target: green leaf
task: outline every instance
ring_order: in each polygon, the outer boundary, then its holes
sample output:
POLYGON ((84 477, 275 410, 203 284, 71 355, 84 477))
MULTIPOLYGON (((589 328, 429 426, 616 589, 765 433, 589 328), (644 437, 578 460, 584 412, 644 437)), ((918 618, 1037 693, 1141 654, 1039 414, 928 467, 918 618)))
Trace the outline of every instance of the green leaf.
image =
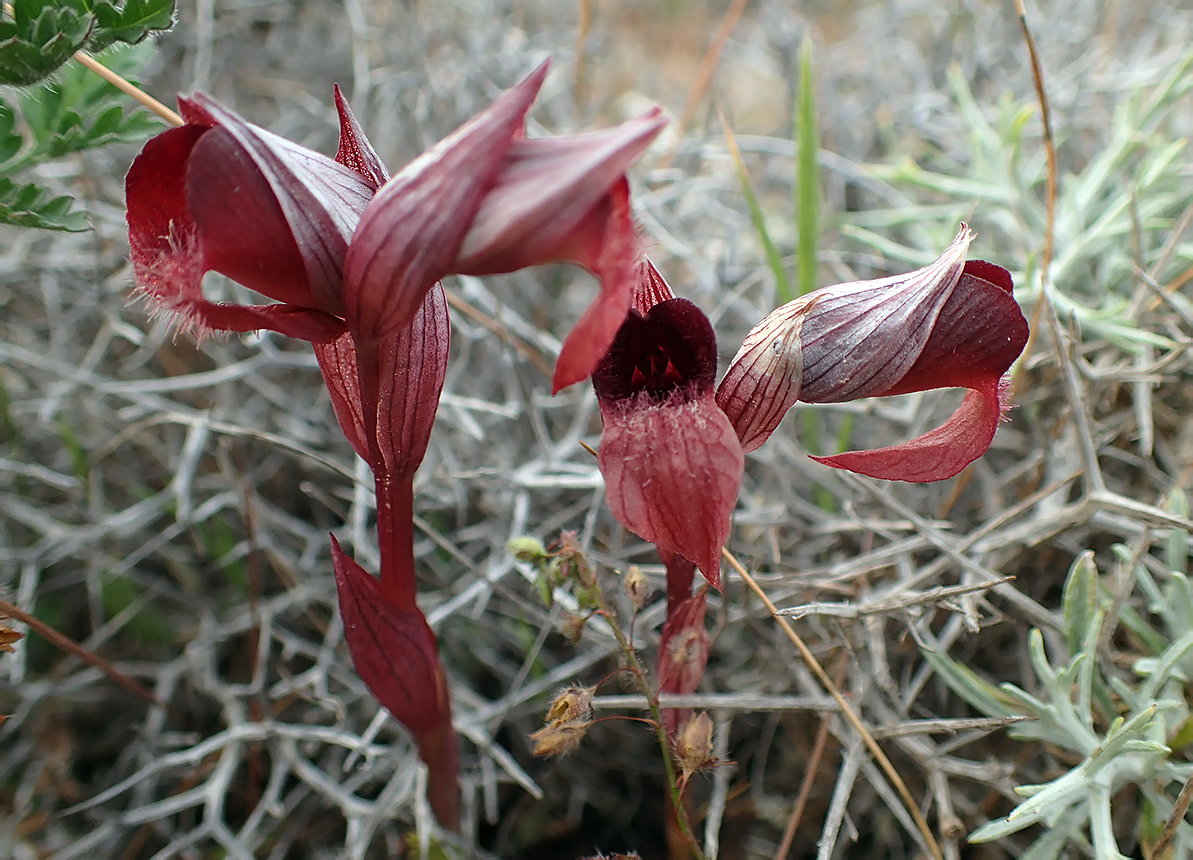
POLYGON ((968 667, 954 660, 945 653, 921 644, 920 651, 936 673, 951 690, 980 712, 990 717, 1005 718, 1022 714, 1022 710, 1016 708, 1013 698, 1006 693, 983 679, 968 667))
POLYGON ((97 52, 117 42, 135 44, 146 38, 150 33, 168 30, 174 25, 174 0, 127 0, 122 9, 117 9, 115 4, 106 0, 101 0, 93 7, 97 23, 95 30, 88 40, 88 48, 97 52))
POLYGON ((9 173, 8 164, 13 161, 24 146, 24 141, 22 137, 16 130, 16 115, 14 109, 0 96, 0 172, 9 173))
MULTIPOLYGON (((1168 567, 1173 573, 1186 574, 1188 570, 1189 546, 1188 534, 1185 529, 1174 528, 1169 530, 1165 543, 1165 555, 1168 567)), ((1182 489, 1174 486, 1170 491, 1166 500, 1165 509, 1171 513, 1184 519, 1189 519, 1189 507, 1187 497, 1182 489)))
POLYGON ((781 257, 766 227, 765 217, 753 188, 746 165, 743 160, 734 135, 727 121, 722 117, 722 123, 725 132, 727 144, 733 157, 749 210, 752 223, 761 242, 776 283, 776 290, 779 302, 784 305, 794 299, 793 290, 781 257))
MULTIPOLYGON (((63 69, 55 79, 19 93, 19 108, 32 140, 25 160, 35 162, 121 141, 140 142, 160 129, 160 121, 131 103, 129 99, 109 84, 81 66, 72 65, 63 69)), ((105 64, 127 78, 144 66, 155 49, 150 45, 112 49, 103 57, 105 64)))
POLYGON ((1065 637, 1070 656, 1078 654, 1081 650, 1089 632, 1091 623, 1097 613, 1097 571, 1092 550, 1086 550, 1081 553, 1072 564, 1065 585, 1063 603, 1064 625, 1065 637))
POLYGON ((74 200, 68 196, 53 197, 50 191, 32 183, 20 185, 6 177, 0 177, 0 224, 73 232, 83 232, 89 229, 86 213, 74 208, 74 200))
POLYGON ((819 146, 812 61, 812 46, 810 37, 805 37, 800 55, 800 79, 796 121, 798 174, 796 208, 798 233, 798 250, 797 279, 799 294, 804 295, 816 289, 818 261, 820 197, 819 162, 819 146))
POLYGON ((83 46, 95 23, 86 0, 59 0, 51 5, 39 0, 13 0, 11 18, 0 19, 0 84, 26 86, 36 83, 50 75, 83 46))

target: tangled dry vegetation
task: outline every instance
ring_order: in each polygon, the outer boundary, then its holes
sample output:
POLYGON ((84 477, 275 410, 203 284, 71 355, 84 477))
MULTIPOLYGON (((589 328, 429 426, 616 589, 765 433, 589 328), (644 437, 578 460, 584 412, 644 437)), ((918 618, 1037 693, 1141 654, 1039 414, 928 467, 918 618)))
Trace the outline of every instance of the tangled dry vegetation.
MULTIPOLYGON (((1056 320, 1037 310, 1046 226, 1046 166, 1037 104, 1018 20, 1008 3, 817 3, 798 16, 786 0, 750 3, 722 57, 710 93, 724 103, 781 252, 793 249, 791 109, 800 39, 814 38, 824 191, 821 284, 905 270, 936 256, 964 218, 978 231, 974 254, 1011 268, 1037 338, 1018 370, 1015 408, 988 455, 960 478, 934 486, 882 484, 822 468, 804 456, 810 445, 869 447, 916 435, 953 407, 948 393, 806 408, 750 460, 730 546, 780 607, 803 607, 793 622, 892 758, 949 857, 1017 857, 1042 831, 1038 826, 976 848, 964 836, 1019 803, 1014 786, 1049 782, 1082 761, 1062 744, 1009 738, 925 651, 946 655, 984 680, 1040 691, 1028 631, 1038 628, 1054 664, 1076 649, 1060 607, 1069 567, 1091 550, 1106 619, 1091 653, 1122 703, 1143 659, 1169 644, 1154 601, 1137 569, 1160 580, 1182 562, 1176 488, 1193 491, 1193 229, 1193 174, 1179 140, 1193 131, 1192 14, 1164 3, 1045 2, 1031 12, 1052 107, 1060 170, 1051 283, 1056 320), (948 596, 933 589, 986 584, 990 588, 948 596)), ((190 342, 131 307, 120 181, 133 150, 117 146, 59 166, 52 178, 87 202, 95 232, 63 236, 7 230, 0 240, 0 592, 147 688, 160 708, 114 684, 103 671, 31 634, 0 658, 0 856, 18 857, 398 857, 432 835, 413 748, 353 674, 337 616, 326 533, 334 531, 371 565, 367 476, 337 429, 309 349, 271 336, 190 342)), ((663 575, 652 554, 608 516, 595 463, 580 442, 595 443, 600 426, 588 386, 549 396, 545 368, 593 289, 584 274, 557 268, 449 285, 472 311, 454 311, 452 363, 416 502, 422 604, 439 635, 464 740, 464 835, 434 834, 439 856, 578 857, 605 850, 663 855, 662 769, 652 737, 633 721, 601 721, 567 759, 534 760, 527 739, 560 686, 595 683, 617 666, 616 641, 596 624, 573 646, 560 632, 567 606, 544 609, 525 568, 505 550, 511 537, 572 531, 608 572, 637 561, 657 589, 663 575)), ((332 81, 346 85, 357 113, 385 160, 396 165, 445 134, 548 52, 557 64, 531 121, 554 131, 620 118, 652 99, 678 112, 725 4, 700 2, 596 3, 576 105, 576 4, 534 0, 410 4, 224 0, 186 4, 146 83, 155 95, 201 86, 271 131, 333 151, 332 81)), ((698 705, 711 713, 719 767, 692 780, 705 848, 724 858, 771 858, 790 828, 792 856, 819 856, 920 857, 925 850, 902 802, 765 610, 732 575, 715 601, 712 656, 698 705)), ((640 222, 672 284, 711 315, 725 359, 777 300, 710 97, 685 135, 661 141, 635 173, 640 222)), ((1148 800, 1130 787, 1112 797, 1110 824, 1124 852, 1141 852, 1136 825, 1148 800)), ((607 682, 595 702, 599 716, 640 713, 642 701, 607 682)), ((649 655, 663 614, 657 590, 635 628, 649 655)), ((1188 738, 1177 720, 1165 738, 1179 767, 1188 738)))

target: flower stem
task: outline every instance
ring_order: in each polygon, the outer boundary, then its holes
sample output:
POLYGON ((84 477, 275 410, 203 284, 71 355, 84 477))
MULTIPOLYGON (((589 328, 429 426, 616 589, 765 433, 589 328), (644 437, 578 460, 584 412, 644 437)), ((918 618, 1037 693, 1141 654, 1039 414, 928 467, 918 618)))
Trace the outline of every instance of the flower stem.
POLYGON ((666 778, 677 820, 683 836, 696 860, 705 860, 705 855, 698 845, 688 818, 674 764, 659 702, 649 682, 648 677, 632 646, 606 602, 603 590, 598 587, 592 590, 598 603, 598 612, 607 620, 647 702, 651 714, 663 761, 666 778))

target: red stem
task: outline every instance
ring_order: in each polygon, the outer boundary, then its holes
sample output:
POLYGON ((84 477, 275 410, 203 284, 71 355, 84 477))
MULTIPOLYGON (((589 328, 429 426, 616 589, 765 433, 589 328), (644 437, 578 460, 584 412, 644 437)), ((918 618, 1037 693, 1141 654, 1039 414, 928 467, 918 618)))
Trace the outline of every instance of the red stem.
POLYGON ((417 611, 413 548, 413 475, 390 474, 378 442, 378 411, 380 384, 380 361, 375 345, 354 337, 359 388, 370 463, 374 474, 377 515, 378 546, 380 557, 380 586, 382 594, 395 606, 405 611, 417 611))

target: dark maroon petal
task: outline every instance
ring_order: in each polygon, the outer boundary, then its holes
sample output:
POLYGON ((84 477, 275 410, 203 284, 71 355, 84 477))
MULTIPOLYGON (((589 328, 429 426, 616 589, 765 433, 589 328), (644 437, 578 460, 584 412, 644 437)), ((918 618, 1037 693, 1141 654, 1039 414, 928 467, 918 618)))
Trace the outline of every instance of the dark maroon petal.
POLYGON ((1005 269, 983 261, 970 261, 949 298, 941 309, 928 339, 918 359, 901 379, 880 394, 884 396, 947 387, 964 387, 985 391, 1004 375, 1022 351, 1028 338, 1028 324, 1012 295, 1010 276, 1005 269))
POLYGON ((455 824, 455 799, 448 796, 455 790, 455 740, 452 734, 450 704, 446 681, 440 664, 434 635, 420 611, 400 611, 385 600, 375 579, 342 551, 332 535, 332 554, 345 637, 357 672, 374 696, 419 742, 420 754, 431 770, 429 793, 437 816, 447 827, 455 824))
POLYGON ((398 721, 416 736, 428 733, 447 719, 450 711, 446 686, 439 663, 434 635, 420 611, 399 611, 382 596, 377 580, 344 553, 333 536, 332 541, 333 562, 346 639, 358 674, 374 695, 398 721))
POLYGON ((787 412, 799 398, 803 372, 801 329, 809 307, 816 299, 808 296, 785 305, 771 314, 760 324, 750 331, 718 387, 716 400, 733 425, 745 452, 753 451, 764 443, 779 425, 787 412))
MULTIPOLYGON (((669 694, 688 694, 696 692, 706 667, 711 641, 705 627, 707 588, 702 586, 696 594, 674 606, 668 603, 668 615, 661 633, 658 658, 659 692, 669 694)), ((691 709, 663 709, 664 724, 669 736, 673 736, 677 729, 691 714, 691 709)))
POLYGON ((963 273, 991 283, 1009 293, 1013 293, 1013 282, 1010 272, 1001 266, 982 260, 970 260, 965 263, 963 273))
POLYGON ((743 472, 744 456, 732 427, 709 393, 693 401, 684 402, 678 393, 669 401, 659 405, 645 391, 633 399, 608 406, 601 404, 604 427, 597 460, 605 480, 608 505, 615 518, 630 530, 663 549, 693 560, 714 587, 719 587, 720 554, 728 535, 743 472))
POLYGON ((334 96, 341 128, 338 150, 334 161, 359 173, 375 191, 391 178, 380 158, 365 135, 337 84, 334 88, 334 96))
POLYGON ((300 307, 316 308, 319 301, 312 292, 302 255, 272 187, 245 150, 223 129, 218 127, 208 131, 194 148, 187 170, 187 194, 190 211, 202 238, 205 268, 216 271, 270 298, 300 307))
POLYGON ((442 285, 436 284, 426 296, 421 308, 407 327, 385 338, 377 348, 381 365, 378 413, 378 443, 389 474, 396 476, 413 474, 425 456, 445 377, 450 343, 450 327, 446 297, 442 285))
POLYGON ((671 363, 673 384, 654 393, 665 399, 675 389, 685 400, 693 400, 711 392, 715 379, 717 358, 715 335, 708 317, 693 303, 686 299, 675 298, 653 306, 645 316, 634 309, 626 318, 593 373, 593 385, 603 414, 620 412, 622 402, 636 398, 641 386, 634 383, 636 372, 651 355, 661 352, 671 363))
POLYGON ((346 332, 334 340, 313 347, 321 372, 330 395, 334 413, 346 437, 358 455, 367 462, 371 460, 360 395, 355 350, 351 335, 346 332))
MULTIPOLYGON (((228 256, 212 249, 223 265, 233 265, 240 276, 251 277, 244 285, 287 302, 287 292, 303 290, 313 296, 314 307, 337 315, 342 313, 342 267, 347 245, 375 189, 358 174, 326 157, 248 123, 210 97, 198 93, 189 100, 180 100, 187 116, 217 124, 241 150, 245 160, 227 166, 236 173, 219 183, 219 162, 190 166, 199 173, 187 183, 188 202, 201 231, 220 229, 224 238, 237 226, 252 230, 257 228, 239 215, 238 207, 247 203, 255 214, 269 211, 269 202, 246 197, 263 193, 260 184, 247 185, 238 198, 228 196, 238 190, 233 180, 245 178, 252 166, 261 176, 297 249, 305 276, 302 285, 284 282, 273 276, 272 267, 278 259, 293 252, 289 247, 252 247, 249 259, 233 263, 228 256)), ((267 235, 276 235, 280 227, 270 224, 267 235)), ((286 273, 289 277, 295 261, 286 260, 286 273)), ((223 147, 212 155, 224 154, 223 147)))
POLYGON ((360 340, 375 342, 410 323, 432 286, 451 271, 470 226, 487 192, 495 182, 500 166, 548 71, 546 62, 458 130, 418 157, 380 189, 365 211, 348 252, 345 267, 345 307, 349 326, 360 340))
POLYGON ((131 254, 138 289, 160 310, 173 311, 177 306, 203 297, 200 286, 204 271, 203 252, 196 227, 187 206, 185 184, 185 168, 194 147, 208 130, 200 126, 188 125, 163 132, 148 141, 131 166, 126 178, 127 219, 131 254))
POLYGON ((622 178, 567 238, 572 249, 566 255, 590 270, 600 281, 600 292, 564 341, 557 361, 552 383, 553 393, 589 377, 611 343, 630 307, 638 279, 638 260, 640 256, 640 243, 633 224, 627 179, 622 178))
POLYGON ((802 323, 803 366, 800 399, 806 402, 838 402, 878 395, 900 380, 919 357, 940 312, 961 274, 972 234, 963 223, 957 237, 941 257, 929 266, 906 275, 834 286, 813 293, 802 323))
POLYGON ((467 274, 495 274, 564 259, 569 250, 568 237, 620 180, 628 168, 667 123, 659 107, 611 129, 573 135, 513 140, 499 169, 495 182, 485 197, 463 243, 455 270, 467 274))

